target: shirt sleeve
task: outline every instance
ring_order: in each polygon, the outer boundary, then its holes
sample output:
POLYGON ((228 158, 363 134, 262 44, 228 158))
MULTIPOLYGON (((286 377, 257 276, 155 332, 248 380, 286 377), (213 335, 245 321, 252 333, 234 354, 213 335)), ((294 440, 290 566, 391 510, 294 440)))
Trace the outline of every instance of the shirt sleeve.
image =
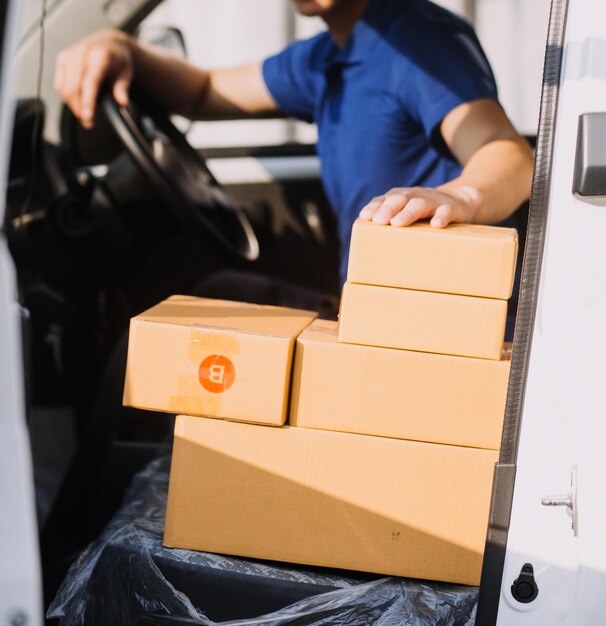
POLYGON ((460 28, 453 25, 437 24, 439 25, 418 30, 412 37, 411 46, 414 51, 414 56, 409 57, 405 73, 400 78, 398 90, 408 113, 419 122, 432 145, 441 152, 447 151, 439 129, 440 123, 448 113, 461 104, 482 98, 497 99, 498 95, 495 80, 487 59, 472 29, 460 28))
POLYGON ((288 117, 293 117, 308 122, 313 122, 316 99, 318 78, 317 64, 320 51, 325 35, 322 34, 311 39, 295 42, 279 53, 266 59, 263 64, 262 70, 265 83, 272 96, 284 114, 288 117))

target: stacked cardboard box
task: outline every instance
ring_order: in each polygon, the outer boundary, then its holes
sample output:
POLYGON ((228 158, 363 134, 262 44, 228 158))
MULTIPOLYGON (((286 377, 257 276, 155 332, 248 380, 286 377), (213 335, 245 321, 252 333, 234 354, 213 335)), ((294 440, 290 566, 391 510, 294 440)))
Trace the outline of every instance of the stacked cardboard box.
POLYGON ((517 230, 504 228, 457 224, 445 229, 436 229, 423 223, 400 229, 359 221, 353 227, 348 275, 341 304, 339 340, 344 342, 497 360, 501 358, 507 310, 507 299, 511 296, 517 252, 517 230))
POLYGON ((186 296, 173 296, 132 319, 130 326, 128 354, 123 404, 137 408, 281 426, 286 422, 293 355, 296 337, 316 318, 316 314, 308 311, 186 296))
POLYGON ((341 343, 337 339, 337 323, 317 319, 297 340, 290 415, 290 425, 298 426, 495 450, 499 450, 511 354, 510 346, 506 346, 499 361, 341 343))
POLYGON ((478 584, 486 531, 493 470, 498 452, 288 426, 279 428, 192 417, 177 417, 164 542, 168 546, 274 560, 469 584, 478 584))
MULTIPOLYGON (((408 314, 408 323, 418 325, 407 306, 394 305, 402 292, 421 293, 422 288, 447 290, 426 309, 436 322, 436 309, 449 310, 445 298, 504 301, 507 289, 485 295, 495 282, 508 282, 510 290, 514 254, 501 260, 497 273, 485 265, 494 263, 494 245, 477 258, 468 249, 486 247, 486 239, 502 241, 498 230, 467 227, 472 235, 451 249, 453 238, 465 238, 464 228, 455 228, 445 238, 439 231, 426 231, 426 243, 409 243, 413 230, 357 224, 351 254, 349 282, 342 305, 340 333, 347 342, 337 340, 337 324, 314 319, 314 314, 290 309, 176 297, 155 307, 132 321, 125 403, 167 411, 188 413, 177 418, 165 533, 165 545, 268 559, 470 584, 479 583, 494 464, 496 463, 509 366, 507 351, 503 352, 502 329, 493 319, 501 314, 501 304, 482 313, 480 303, 465 304, 456 315, 480 315, 477 329, 500 328, 500 340, 469 341, 466 350, 447 348, 447 342, 415 345, 416 350, 369 346, 366 343, 393 346, 396 327, 408 314), (371 332, 359 337, 356 328, 365 332, 364 313, 383 290, 396 292, 390 307, 401 308, 392 318, 380 307, 370 313, 383 335, 371 332), (406 272, 381 272, 387 255, 406 245, 419 248, 405 263, 406 272), (421 279, 408 263, 418 261, 426 246, 442 257, 434 270, 421 279), (289 425, 285 425, 293 348, 297 336, 289 425), (491 345, 491 359, 452 355, 452 352, 480 351, 491 345), (360 266, 365 274, 355 269, 364 253, 375 264, 375 274, 366 262, 360 266), (375 285, 358 284, 354 280, 375 281, 375 285), (393 237, 391 249, 381 237, 393 237), (359 286, 366 294, 355 300, 359 286), (485 287, 473 275, 482 275, 485 287)), ((454 335, 458 326, 451 317, 441 318, 450 324, 454 335)), ((403 262, 395 256, 388 261, 396 265, 403 262)), ((448 341, 449 333, 435 330, 448 341)))
POLYGON ((298 338, 290 423, 300 426, 497 450, 499 446, 510 362, 510 346, 504 345, 507 299, 511 296, 517 253, 517 230, 475 225, 454 225, 441 230, 422 223, 401 229, 358 221, 353 228, 348 277, 341 303, 339 325, 317 321, 298 338), (321 374, 330 371, 329 379, 321 374))

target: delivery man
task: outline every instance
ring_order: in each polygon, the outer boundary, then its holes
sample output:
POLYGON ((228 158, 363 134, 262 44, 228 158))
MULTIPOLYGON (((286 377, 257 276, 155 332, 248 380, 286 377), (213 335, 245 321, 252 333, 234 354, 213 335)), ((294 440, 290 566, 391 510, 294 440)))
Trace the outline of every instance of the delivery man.
POLYGON ((165 51, 140 42, 124 33, 110 30, 94 33, 60 53, 56 66, 56 89, 85 127, 92 127, 96 100, 101 84, 109 79, 117 103, 127 105, 130 82, 136 77, 137 83, 168 111, 196 119, 222 119, 290 116, 317 124, 324 187, 338 220, 342 254, 341 274, 344 278, 352 222, 356 217, 401 227, 427 217, 437 229, 453 222, 500 223, 529 197, 534 160, 528 144, 514 129, 497 100, 497 92, 492 72, 473 30, 466 22, 427 0, 293 0, 300 14, 323 17, 329 31, 296 43, 264 61, 229 69, 204 71, 165 51))

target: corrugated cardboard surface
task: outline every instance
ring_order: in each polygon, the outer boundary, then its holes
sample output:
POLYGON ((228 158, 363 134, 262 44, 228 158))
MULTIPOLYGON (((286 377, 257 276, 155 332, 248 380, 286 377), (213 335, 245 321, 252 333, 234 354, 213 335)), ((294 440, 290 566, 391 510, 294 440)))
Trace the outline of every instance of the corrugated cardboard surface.
POLYGON ((181 416, 177 419, 164 542, 167 546, 275 560, 469 584, 479 584, 491 492, 493 468, 498 452, 292 427, 274 428, 181 416))
POLYGON ((339 319, 339 341, 350 343, 499 360, 503 349, 507 307, 506 301, 501 300, 350 283, 346 283, 343 289, 339 319))
POLYGON ((353 227, 348 270, 348 281, 369 284, 504 299, 508 299, 512 293, 518 245, 518 235, 515 229, 481 225, 453 224, 444 229, 433 228, 427 223, 419 223, 403 228, 379 225, 359 219, 353 227))
POLYGON ((317 320, 297 338, 289 423, 295 426, 499 450, 500 445, 510 365, 510 352, 505 352, 503 360, 497 361, 347 344, 337 342, 337 323, 317 320))
POLYGON ((296 336, 315 319, 316 313, 278 307, 270 307, 182 296, 175 296, 131 320, 124 400, 126 405, 153 410, 280 425, 285 421, 288 401, 293 351, 296 336))

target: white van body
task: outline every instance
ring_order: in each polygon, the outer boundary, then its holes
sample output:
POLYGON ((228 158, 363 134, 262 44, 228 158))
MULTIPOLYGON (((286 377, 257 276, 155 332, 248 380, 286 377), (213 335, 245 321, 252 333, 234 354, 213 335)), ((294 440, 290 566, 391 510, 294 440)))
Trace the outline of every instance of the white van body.
MULTIPOLYGON (((18 303, 15 267, 3 233, 0 229, 0 543, 0 624, 11 626, 30 624, 34 626, 42 623, 41 571, 38 549, 38 533, 35 509, 33 476, 29 440, 25 416, 21 328, 21 311, 18 303)), ((14 110, 15 79, 16 75, 12 59, 17 43, 20 19, 20 3, 14 0, 5 3, 2 13, 5 23, 0 24, 2 47, 0 54, 0 187, 0 225, 4 223, 5 193, 8 172, 14 110)))

